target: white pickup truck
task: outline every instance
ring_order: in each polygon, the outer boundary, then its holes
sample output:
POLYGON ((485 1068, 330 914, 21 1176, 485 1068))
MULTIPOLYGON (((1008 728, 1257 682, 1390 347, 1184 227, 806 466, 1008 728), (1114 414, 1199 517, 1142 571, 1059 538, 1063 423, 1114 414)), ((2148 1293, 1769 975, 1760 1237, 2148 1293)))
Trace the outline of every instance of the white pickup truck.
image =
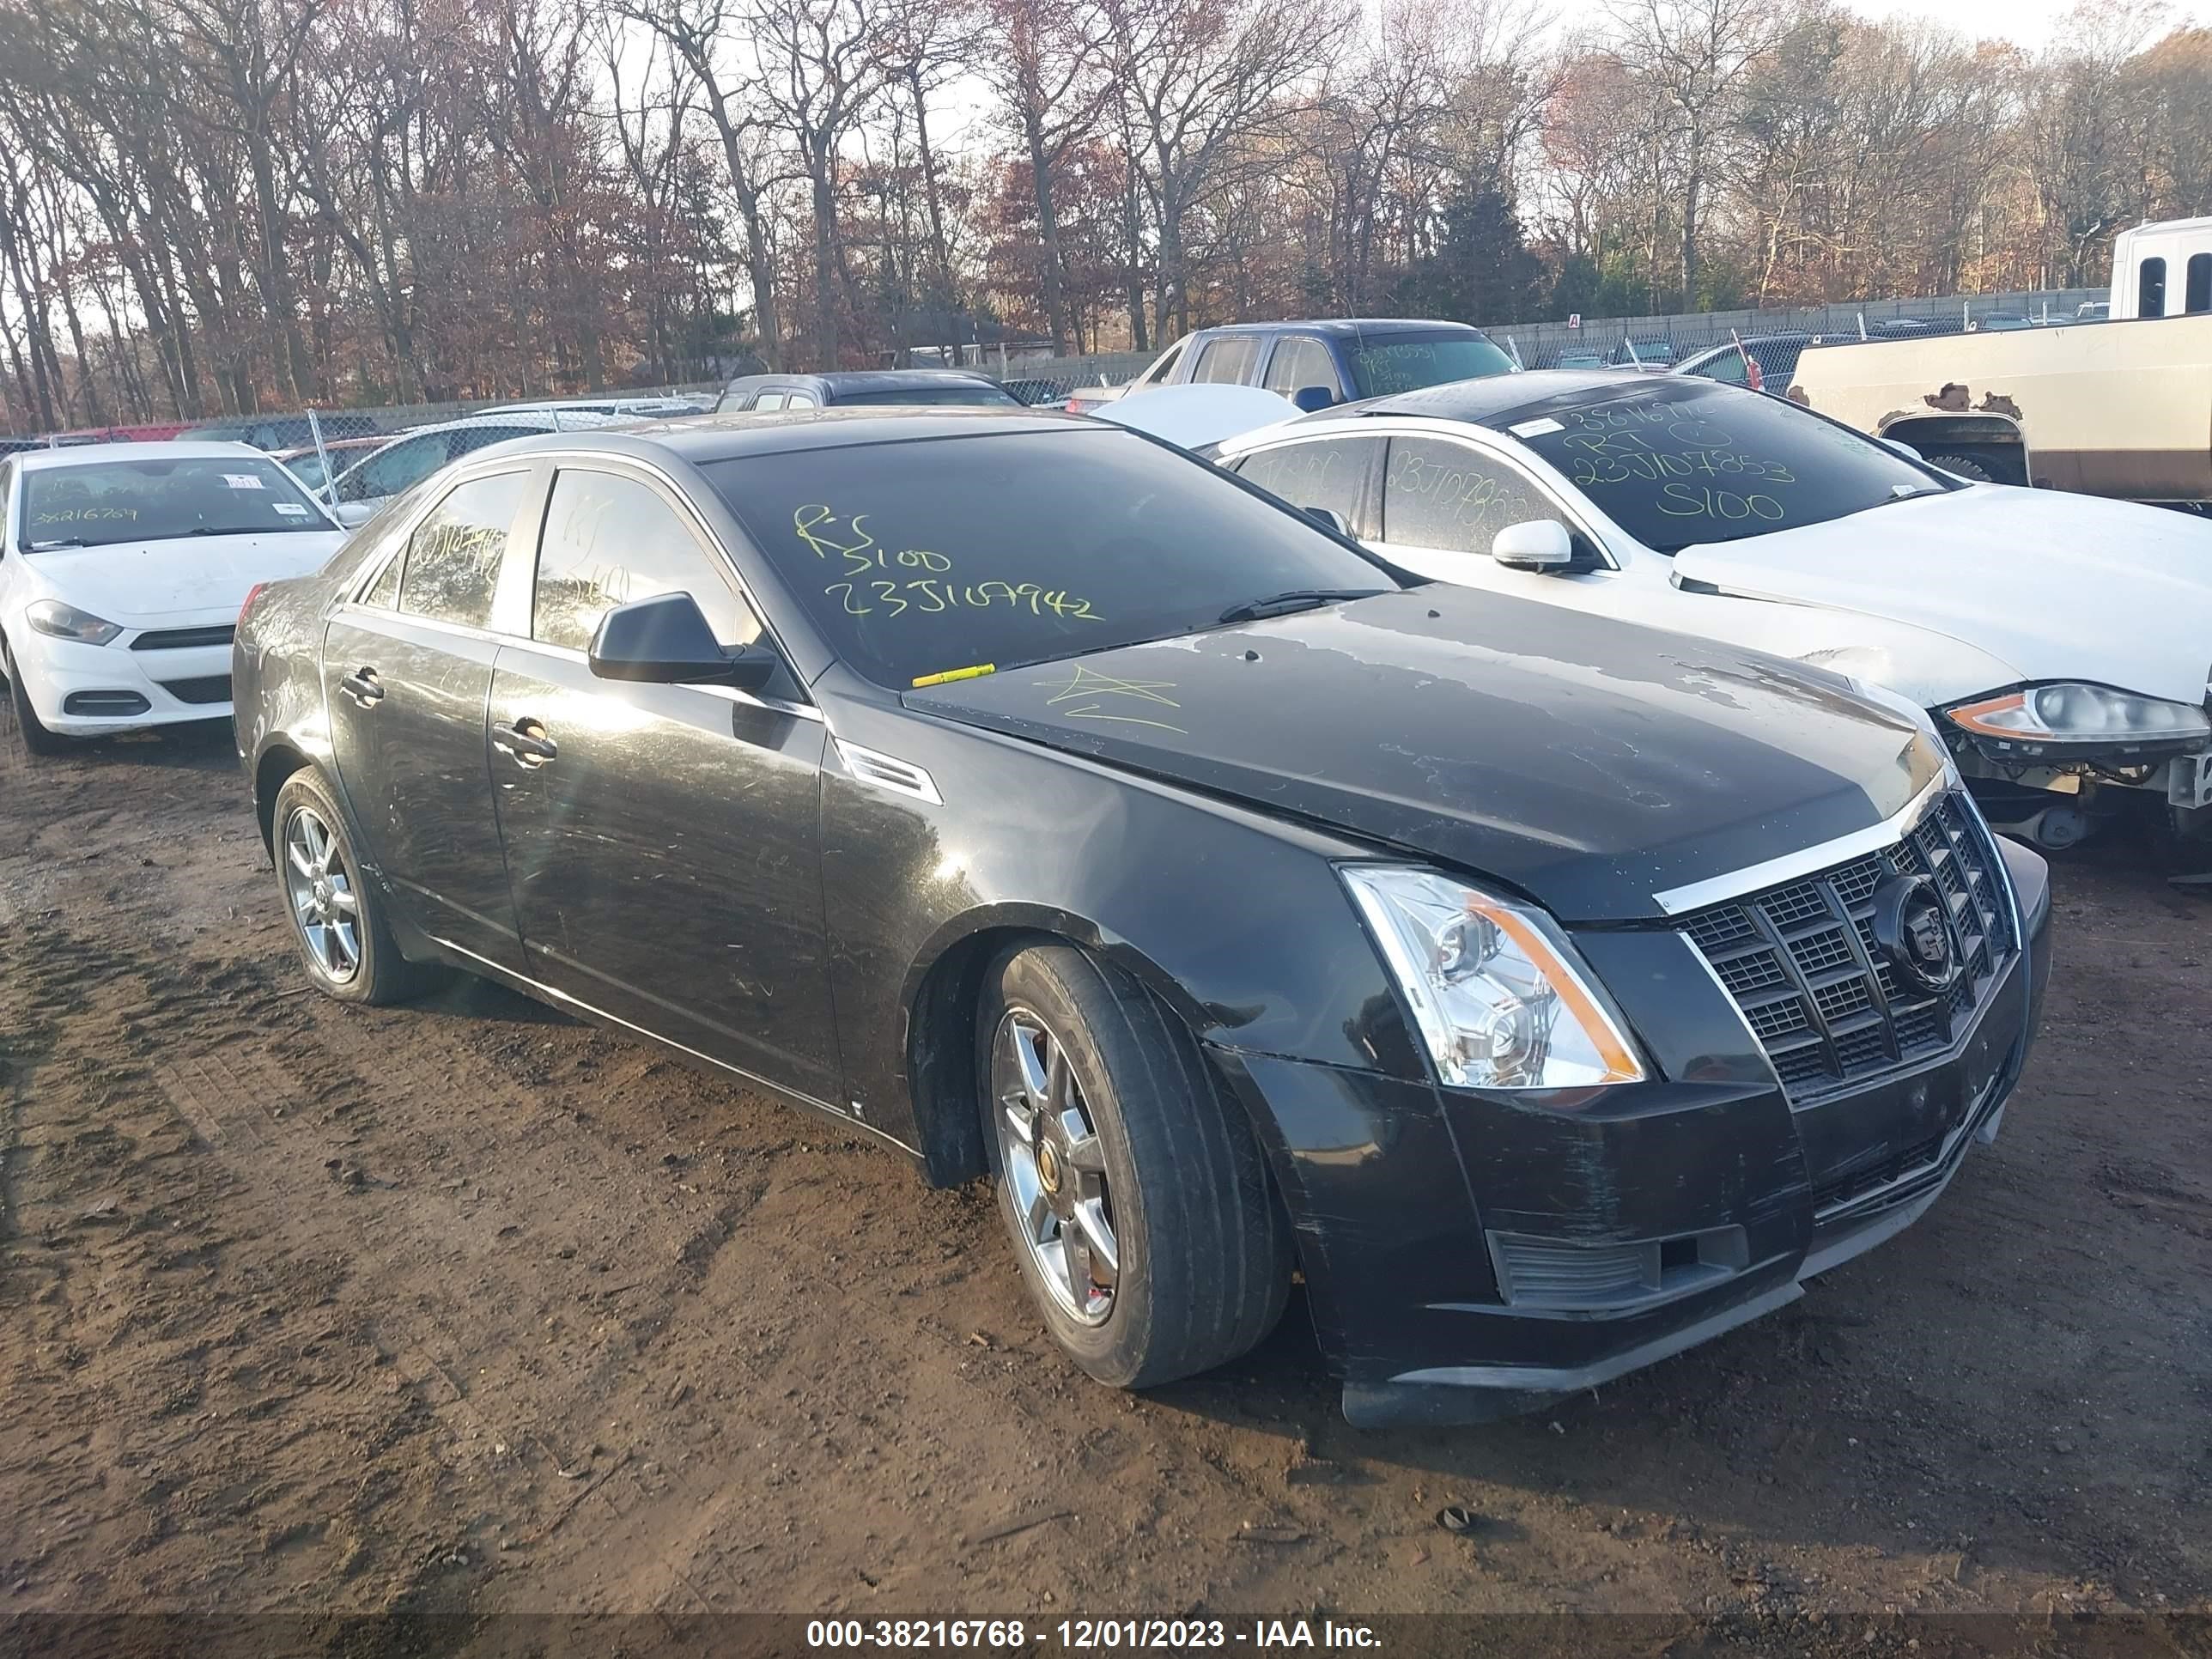
POLYGON ((1869 434, 1910 444, 1934 464, 1975 481, 2040 486, 2133 501, 2203 508, 2212 502, 2212 218, 2139 227, 2117 238, 2109 320, 1942 337, 1821 343, 1803 352, 1787 393, 1792 399, 1869 434))

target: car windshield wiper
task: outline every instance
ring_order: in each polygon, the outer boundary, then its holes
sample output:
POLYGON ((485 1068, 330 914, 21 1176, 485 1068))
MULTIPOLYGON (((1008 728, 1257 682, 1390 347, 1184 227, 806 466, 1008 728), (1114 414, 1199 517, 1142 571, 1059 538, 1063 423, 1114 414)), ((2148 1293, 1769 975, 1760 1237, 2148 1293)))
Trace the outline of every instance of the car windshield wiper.
POLYGON ((1331 603, 1364 599, 1389 590, 1377 588, 1363 590, 1293 590, 1234 605, 1223 611, 1217 621, 1224 624, 1258 620, 1315 608, 1331 603))
POLYGON ((84 538, 71 537, 36 540, 25 544, 24 550, 28 553, 72 548, 81 548, 90 545, 84 538))

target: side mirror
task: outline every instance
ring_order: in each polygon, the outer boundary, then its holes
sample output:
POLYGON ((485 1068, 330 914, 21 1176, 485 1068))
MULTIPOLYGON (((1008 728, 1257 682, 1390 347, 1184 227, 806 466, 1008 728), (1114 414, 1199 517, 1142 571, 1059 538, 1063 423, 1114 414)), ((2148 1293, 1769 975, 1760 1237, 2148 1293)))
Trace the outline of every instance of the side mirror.
POLYGON ((744 647, 733 655, 721 647, 696 600, 688 592, 669 592, 614 608, 604 615, 589 647, 589 670, 596 678, 631 683, 722 684, 749 691, 759 690, 774 675, 777 659, 768 651, 744 647))
POLYGON ((1565 526, 1554 520, 1545 520, 1522 522, 1504 526, 1495 534, 1491 552, 1496 563, 1508 568, 1531 570, 1560 569, 1571 564, 1575 559, 1571 539, 1565 526))
POLYGON ((1919 462, 1924 459, 1920 451, 1902 441, 1887 438, 1882 440, 1885 444, 1897 453, 1913 461, 1919 462))
POLYGON ((1301 509, 1304 514, 1326 528, 1342 537, 1351 538, 1352 532, 1348 523, 1343 516, 1334 509, 1307 505, 1301 509))
POLYGON ((1291 400, 1297 408, 1305 413, 1314 413, 1334 406, 1338 400, 1334 393, 1326 387, 1320 386, 1308 386, 1297 389, 1291 400))
POLYGON ((334 510, 334 514, 342 526, 349 528, 357 527, 375 514, 375 504, 365 501, 346 501, 339 504, 334 510))

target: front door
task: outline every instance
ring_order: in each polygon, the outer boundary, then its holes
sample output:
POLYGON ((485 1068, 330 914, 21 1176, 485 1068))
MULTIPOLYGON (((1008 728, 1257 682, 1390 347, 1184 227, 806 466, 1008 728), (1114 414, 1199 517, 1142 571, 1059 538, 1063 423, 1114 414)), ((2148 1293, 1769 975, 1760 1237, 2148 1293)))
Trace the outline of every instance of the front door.
POLYGON ((363 853, 381 875, 402 917, 431 936, 505 968, 520 966, 516 925, 494 826, 484 728, 496 644, 490 631, 494 598, 515 523, 532 495, 527 465, 461 483, 433 507, 359 602, 339 608, 327 625, 324 649, 325 702, 330 717, 337 769, 368 844, 363 853))
POLYGON ((498 653, 490 697, 492 758, 499 820, 516 913, 533 976, 617 1018, 768 1082, 833 1105, 840 1099, 826 959, 819 856, 820 774, 828 734, 811 708, 709 686, 627 684, 595 678, 585 656, 599 618, 609 607, 669 592, 691 592, 726 647, 759 639, 763 628, 695 519, 665 487, 642 475, 599 465, 564 467, 555 476, 537 558, 530 641, 507 642, 498 653))

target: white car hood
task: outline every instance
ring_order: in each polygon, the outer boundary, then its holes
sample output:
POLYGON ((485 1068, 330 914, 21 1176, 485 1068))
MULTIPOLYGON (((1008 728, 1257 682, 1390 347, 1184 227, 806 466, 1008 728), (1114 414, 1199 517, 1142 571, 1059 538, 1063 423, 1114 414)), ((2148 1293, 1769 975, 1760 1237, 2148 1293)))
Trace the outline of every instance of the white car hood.
POLYGON ((1221 441, 1299 416, 1302 411, 1291 401, 1271 391, 1244 386, 1208 383, 1146 389, 1124 396, 1090 412, 1093 417, 1132 428, 1188 449, 1221 441))
POLYGON ((1942 651, 1913 653, 1922 659, 1889 682, 1931 704, 1988 690, 1990 659, 2010 667, 2014 682, 2079 678, 2191 705, 2204 702, 2212 671, 2212 526, 2179 513, 2049 490, 1984 486, 1896 502, 1835 520, 1759 537, 1685 548, 1673 560, 1676 577, 1748 598, 1790 601, 1886 618, 1948 636, 1972 650, 1959 652, 1959 684, 1944 684, 1942 651))
POLYGON ((25 556, 25 565, 48 591, 76 607, 128 628, 151 626, 182 614, 221 611, 234 617, 254 584, 302 575, 319 569, 346 539, 346 532, 325 531, 183 538, 79 549, 56 549, 25 556))

